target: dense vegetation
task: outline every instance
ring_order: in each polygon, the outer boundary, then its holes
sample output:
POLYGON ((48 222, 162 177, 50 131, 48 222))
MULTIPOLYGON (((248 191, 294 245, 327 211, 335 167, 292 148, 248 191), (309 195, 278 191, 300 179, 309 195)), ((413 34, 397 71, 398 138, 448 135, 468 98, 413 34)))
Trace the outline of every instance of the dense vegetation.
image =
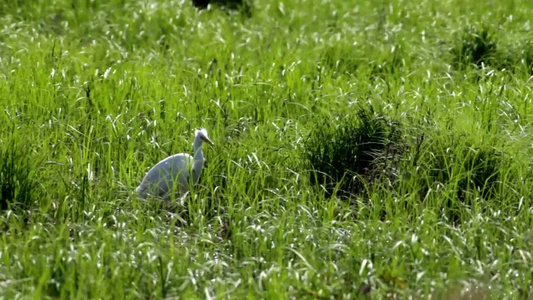
POLYGON ((102 299, 195 298, 339 299, 362 298, 532 298, 533 200, 532 142, 533 101, 533 2, 526 0, 502 1, 416 0, 351 1, 337 0, 256 0, 232 10, 216 4, 200 10, 185 0, 21 0, 0 2, 0 295, 7 299, 25 298, 102 299), (191 152, 192 135, 197 127, 205 127, 216 146, 204 150, 208 162, 201 179, 184 206, 140 201, 134 191, 147 170, 160 159, 177 152, 191 152))

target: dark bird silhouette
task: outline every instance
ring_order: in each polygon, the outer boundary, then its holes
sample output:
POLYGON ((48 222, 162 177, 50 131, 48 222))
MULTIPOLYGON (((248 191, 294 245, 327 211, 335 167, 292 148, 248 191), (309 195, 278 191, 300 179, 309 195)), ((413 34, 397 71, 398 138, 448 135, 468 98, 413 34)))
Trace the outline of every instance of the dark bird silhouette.
POLYGON ((251 6, 250 1, 244 0, 192 0, 193 5, 199 9, 203 9, 207 8, 209 4, 213 5, 217 5, 228 9, 235 10, 241 10, 247 14, 248 15, 252 14, 251 13, 251 6))

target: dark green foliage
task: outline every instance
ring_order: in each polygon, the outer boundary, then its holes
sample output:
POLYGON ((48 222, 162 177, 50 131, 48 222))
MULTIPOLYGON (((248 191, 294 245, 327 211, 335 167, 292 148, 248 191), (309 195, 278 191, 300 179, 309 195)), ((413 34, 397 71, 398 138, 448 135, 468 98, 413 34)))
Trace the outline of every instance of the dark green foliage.
POLYGON ((529 41, 521 48, 521 54, 522 62, 526 69, 528 73, 528 74, 533 75, 533 42, 529 41))
POLYGON ((24 147, 17 146, 12 144, 2 151, 0 153, 0 210, 11 209, 17 209, 24 210, 29 208, 35 199, 36 183, 35 177, 36 173, 36 165, 31 162, 29 151, 24 147))
POLYGON ((379 78, 384 79, 388 76, 397 74, 402 71, 405 65, 405 59, 408 59, 409 54, 405 52, 403 44, 395 44, 391 50, 391 54, 386 53, 381 55, 377 60, 371 62, 370 67, 370 74, 372 78, 379 78))
POLYGON ((358 57, 355 51, 352 46, 344 46, 344 47, 336 45, 337 46, 329 46, 322 52, 321 61, 325 67, 338 72, 343 73, 353 73, 357 70, 359 62, 357 61, 358 57))
POLYGON ((473 202, 481 199, 485 200, 493 198, 497 195, 498 188, 500 180, 500 172, 503 162, 503 158, 502 154, 493 148, 485 147, 470 147, 463 144, 460 145, 447 147, 433 151, 424 159, 428 171, 426 180, 423 184, 422 194, 426 195, 429 189, 437 190, 439 185, 442 185, 453 192, 447 200, 443 198, 443 207, 446 216, 451 222, 456 223, 461 222, 461 209, 465 208, 469 209, 473 202))
POLYGON ((458 197, 461 199, 465 198, 467 193, 472 193, 473 190, 477 191, 483 198, 489 198, 495 196, 496 194, 497 183, 499 182, 500 171, 502 162, 502 154, 493 148, 479 148, 475 149, 471 148, 467 148, 462 151, 461 155, 464 159, 463 164, 464 174, 458 182, 458 197))
POLYGON ((452 49, 453 59, 454 65, 458 67, 464 67, 468 65, 472 65, 481 66, 482 64, 487 65, 493 65, 502 61, 498 61, 497 52, 497 42, 491 30, 486 27, 482 29, 468 28, 464 30, 460 38, 459 45, 452 49))
POLYGON ((230 9, 235 10, 240 10, 245 13, 246 16, 251 16, 252 5, 250 1, 244 0, 192 0, 193 5, 198 8, 203 9, 207 8, 209 4, 213 5, 217 5, 221 7, 230 9))
POLYGON ((384 118, 376 116, 372 109, 361 108, 354 114, 343 115, 334 120, 325 119, 319 124, 313 128, 305 144, 304 155, 309 167, 312 171, 311 180, 313 184, 323 185, 329 196, 338 188, 341 196, 347 196, 352 194, 359 193, 363 190, 366 183, 371 183, 379 174, 379 170, 383 170, 388 159, 387 150, 393 131, 390 125, 384 118))
POLYGON ((243 4, 245 2, 242 0, 193 0, 192 2, 194 6, 198 7, 199 8, 205 8, 210 4, 214 4, 226 6, 232 8, 238 7, 238 6, 243 4))
POLYGON ((430 176, 437 181, 444 183, 449 183, 454 181, 457 186, 457 194, 458 198, 463 200, 465 196, 475 190, 479 192, 482 197, 489 197, 492 193, 492 189, 497 181, 501 154, 497 153, 494 149, 462 147, 454 151, 448 151, 444 150, 433 158, 433 167, 430 171, 430 176), (461 178, 455 178, 456 174, 460 174, 461 178), (450 168, 449 164, 453 164, 454 168, 450 168))
POLYGON ((460 69, 464 68, 469 65, 477 67, 486 66, 501 70, 506 69, 515 72, 525 67, 527 74, 533 74, 533 49, 532 44, 528 39, 515 41, 516 43, 510 45, 500 43, 497 39, 493 31, 487 27, 479 28, 468 27, 461 34, 456 46, 451 50, 452 56, 452 65, 460 69))

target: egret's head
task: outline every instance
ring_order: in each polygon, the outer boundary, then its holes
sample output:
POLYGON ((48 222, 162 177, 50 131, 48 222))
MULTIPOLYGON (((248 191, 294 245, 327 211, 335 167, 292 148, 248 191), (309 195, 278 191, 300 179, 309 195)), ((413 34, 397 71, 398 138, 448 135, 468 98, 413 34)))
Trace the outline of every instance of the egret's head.
POLYGON ((214 143, 208 138, 208 134, 205 128, 200 128, 202 129, 196 130, 196 139, 200 139, 201 141, 206 142, 212 146, 214 146, 214 143))

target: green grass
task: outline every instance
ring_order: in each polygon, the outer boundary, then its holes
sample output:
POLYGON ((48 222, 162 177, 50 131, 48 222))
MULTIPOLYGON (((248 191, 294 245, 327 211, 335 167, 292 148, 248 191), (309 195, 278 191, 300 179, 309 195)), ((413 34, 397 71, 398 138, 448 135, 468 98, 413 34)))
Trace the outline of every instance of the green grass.
POLYGON ((213 6, 210 10, 196 10, 188 0, 48 0, 20 1, 0 2, 0 229, 0 297, 8 299, 89 299, 222 298, 243 299, 465 298, 524 299, 532 297, 533 207, 532 132, 533 1, 435 1, 254 0, 250 15, 213 6), (204 150, 208 163, 186 206, 169 209, 161 203, 142 203, 133 192, 148 169, 161 159, 178 152, 191 152, 194 129, 205 126, 216 146, 204 150), (361 107, 372 108, 375 118, 382 118, 395 137, 392 144, 384 144, 361 171, 357 159, 330 157, 362 144, 341 133, 366 127, 355 117, 361 107), (347 198, 313 180, 319 165, 308 162, 311 136, 315 143, 330 143, 329 161, 339 163, 350 176, 364 173, 347 198), (346 128, 332 140, 319 135, 333 128, 346 128))

